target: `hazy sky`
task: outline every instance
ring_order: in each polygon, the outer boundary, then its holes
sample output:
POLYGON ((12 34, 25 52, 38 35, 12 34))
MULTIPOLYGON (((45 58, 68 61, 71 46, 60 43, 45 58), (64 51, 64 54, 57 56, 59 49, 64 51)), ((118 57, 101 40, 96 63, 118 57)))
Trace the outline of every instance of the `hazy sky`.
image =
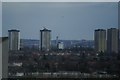
POLYGON ((113 27, 117 28, 118 26, 118 7, 117 2, 113 2, 109 3, 108 2, 104 3, 98 2, 93 2, 82 3, 84 2, 72 3, 53 3, 31 2, 26 2, 19 3, 21 2, 12 3, 14 2, 8 3, 10 2, 6 3, 4 3, 6 2, 2 3, 2 20, 3 32, 3 36, 7 36, 8 32, 6 31, 9 29, 19 29, 21 33, 21 38, 34 39, 39 39, 39 34, 40 34, 39 30, 42 29, 43 29, 44 26, 49 29, 52 30, 52 39, 55 39, 58 34, 61 40, 62 39, 68 39, 74 40, 87 39, 93 39, 94 35, 94 30, 100 28, 106 29, 109 28, 113 27))
POLYGON ((27 2, 29 2, 27 1, 32 2, 36 2, 34 1, 41 2, 118 2, 120 0, 2 0, 0 1, 7 2, 17 2, 15 1, 20 2, 24 2, 22 1, 27 2))

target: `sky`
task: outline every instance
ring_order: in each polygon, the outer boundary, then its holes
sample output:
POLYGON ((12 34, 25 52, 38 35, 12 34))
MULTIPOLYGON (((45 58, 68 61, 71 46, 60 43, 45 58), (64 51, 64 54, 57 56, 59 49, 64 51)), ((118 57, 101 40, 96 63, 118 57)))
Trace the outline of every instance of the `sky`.
POLYGON ((0 0, 3 2, 24 2, 22 1, 27 2, 36 2, 34 1, 39 2, 118 2, 120 0, 0 0))
POLYGON ((8 34, 8 30, 11 29, 19 29, 20 31, 20 37, 23 39, 39 39, 40 34, 39 30, 43 29, 43 27, 47 27, 45 28, 52 30, 51 35, 52 35, 52 39, 56 39, 56 36, 59 36, 59 39, 68 40, 79 40, 83 39, 92 40, 94 39, 94 30, 97 29, 104 29, 113 28, 118 28, 118 6, 117 2, 76 2, 72 3, 68 2, 45 3, 39 2, 3 2, 2 5, 2 34, 3 36, 7 36, 8 34))

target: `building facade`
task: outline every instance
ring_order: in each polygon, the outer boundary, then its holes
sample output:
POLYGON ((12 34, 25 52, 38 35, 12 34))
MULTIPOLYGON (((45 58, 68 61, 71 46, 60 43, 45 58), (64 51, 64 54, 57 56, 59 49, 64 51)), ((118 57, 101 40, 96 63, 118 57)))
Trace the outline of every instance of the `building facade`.
POLYGON ((118 33, 119 35, 119 30, 115 28, 111 28, 107 30, 107 51, 108 53, 112 53, 113 52, 118 53, 118 43, 119 37, 118 33))
POLYGON ((106 50, 106 30, 102 29, 97 29, 96 31, 95 29, 94 35, 95 49, 97 52, 105 52, 106 50))
POLYGON ((62 42, 58 42, 57 47, 59 50, 63 50, 64 48, 64 43, 62 42))
POLYGON ((45 28, 42 30, 40 30, 40 45, 39 49, 43 51, 49 51, 51 48, 51 30, 49 30, 45 28))
POLYGON ((9 36, 9 50, 19 50, 20 48, 20 31, 18 30, 8 30, 9 36))
POLYGON ((9 48, 8 44, 9 46, 9 41, 8 37, 0 37, 0 52, 1 50, 0 55, 1 55, 0 58, 0 78, 8 78, 8 56, 9 48))
MULTIPOLYGON (((118 48, 119 46, 119 53, 120 51, 120 15, 118 15, 118 23, 119 35, 119 41, 118 44, 119 42, 118 48)), ((120 0, 118 3, 118 14, 120 14, 120 0)))

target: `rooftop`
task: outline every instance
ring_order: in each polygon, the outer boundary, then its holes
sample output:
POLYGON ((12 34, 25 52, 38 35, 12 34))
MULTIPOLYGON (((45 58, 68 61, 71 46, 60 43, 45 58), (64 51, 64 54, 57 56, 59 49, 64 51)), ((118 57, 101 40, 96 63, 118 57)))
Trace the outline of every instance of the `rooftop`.
POLYGON ((20 32, 20 30, 12 29, 10 30, 7 31, 9 32, 20 32))
POLYGON ((51 30, 49 30, 44 27, 44 29, 42 30, 39 31, 50 31, 51 33, 51 30))
POLYGON ((104 29, 97 29, 94 31, 107 31, 104 29))

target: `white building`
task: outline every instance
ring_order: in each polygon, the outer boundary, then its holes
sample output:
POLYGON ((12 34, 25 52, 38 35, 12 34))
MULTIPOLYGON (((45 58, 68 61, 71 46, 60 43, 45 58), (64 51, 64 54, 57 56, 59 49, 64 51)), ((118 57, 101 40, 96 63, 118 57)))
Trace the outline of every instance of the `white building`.
POLYGON ((9 34, 9 50, 19 50, 20 48, 20 31, 18 30, 13 30, 15 29, 11 30, 8 30, 9 34))
POLYGON ((62 42, 58 42, 58 49, 64 49, 64 43, 62 42))

